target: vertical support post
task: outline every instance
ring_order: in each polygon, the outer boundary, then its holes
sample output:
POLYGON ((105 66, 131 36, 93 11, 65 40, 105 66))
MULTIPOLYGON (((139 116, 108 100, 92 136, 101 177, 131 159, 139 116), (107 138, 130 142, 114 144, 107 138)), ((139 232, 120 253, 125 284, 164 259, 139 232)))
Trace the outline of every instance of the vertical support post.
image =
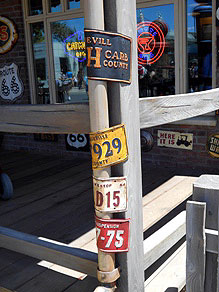
MULTIPOLYGON (((206 228, 211 229, 218 230, 218 216, 219 194, 219 175, 203 175, 198 178, 194 184, 193 193, 193 200, 201 202, 206 202, 206 228)), ((218 264, 217 261, 218 255, 211 253, 207 252, 206 257, 206 264, 205 287, 205 292, 217 292, 217 268, 218 264)))
POLYGON ((188 201, 186 209, 186 240, 187 244, 186 259, 186 292, 194 292, 198 291, 200 292, 204 292, 205 268, 205 256, 206 244, 205 229, 206 207, 206 203, 194 202, 188 201))
POLYGON ((104 0, 105 18, 105 30, 124 34, 132 38, 132 69, 131 76, 132 80, 130 85, 126 85, 115 82, 108 83, 108 96, 110 112, 110 127, 124 122, 126 128, 129 153, 129 157, 128 161, 122 164, 112 167, 112 172, 113 176, 127 176, 128 198, 128 210, 126 213, 118 214, 117 217, 130 218, 130 248, 128 253, 117 254, 116 259, 117 265, 121 267, 121 275, 119 280, 117 281, 118 291, 123 292, 144 291, 143 242, 143 227, 142 204, 141 158, 140 151, 140 128, 139 107, 137 50, 136 30, 137 26, 136 19, 136 0, 125 0, 121 1, 115 0, 104 0))
MULTIPOLYGON (((97 81, 89 80, 88 83, 89 107, 90 109, 90 123, 92 132, 97 132, 98 130, 102 130, 109 127, 108 99, 107 98, 107 83, 104 81, 97 81)), ((85 22, 85 28, 104 30, 104 15, 103 0, 84 0, 85 22)), ((100 271, 105 272, 109 272, 115 269, 115 253, 105 253, 101 251, 98 251, 98 267, 100 271)), ((106 177, 106 178, 110 176, 110 167, 100 170, 94 170, 93 172, 94 176, 99 177, 106 177)), ((101 213, 96 211, 96 215, 101 218, 109 219, 112 218, 112 214, 101 213)))

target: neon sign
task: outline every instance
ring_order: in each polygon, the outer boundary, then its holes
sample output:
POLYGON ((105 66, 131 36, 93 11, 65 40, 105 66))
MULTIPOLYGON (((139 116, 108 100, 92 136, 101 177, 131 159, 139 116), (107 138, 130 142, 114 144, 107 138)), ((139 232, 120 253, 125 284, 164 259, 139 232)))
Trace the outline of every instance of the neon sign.
POLYGON ((10 20, 9 19, 2 16, 0 16, 0 54, 4 54, 11 50, 17 41, 18 37, 18 34, 16 30, 15 24, 10 20))
POLYGON ((82 62, 87 59, 86 58, 85 46, 84 37, 84 32, 82 31, 77 31, 64 40, 63 45, 65 54, 69 55, 71 57, 76 59, 80 62, 82 62))
POLYGON ((137 27, 137 33, 138 55, 138 62, 143 65, 147 65, 152 64, 156 62, 160 59, 164 52, 165 46, 165 38, 164 34, 159 25, 154 22, 146 21, 139 23, 137 27))

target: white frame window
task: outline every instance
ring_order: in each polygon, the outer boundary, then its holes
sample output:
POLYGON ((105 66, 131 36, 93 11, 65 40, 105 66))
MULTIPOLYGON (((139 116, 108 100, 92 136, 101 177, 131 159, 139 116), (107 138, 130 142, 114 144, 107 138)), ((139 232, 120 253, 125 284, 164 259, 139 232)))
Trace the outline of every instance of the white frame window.
POLYGON ((31 28, 31 24, 39 22, 43 22, 44 26, 45 37, 46 49, 46 54, 48 57, 47 61, 48 69, 48 79, 50 94, 50 103, 52 104, 56 103, 56 93, 54 73, 54 64, 52 44, 51 27, 51 23, 56 21, 65 20, 84 17, 83 9, 84 5, 84 1, 80 0, 80 8, 74 9, 67 9, 67 0, 60 0, 62 10, 59 12, 49 12, 49 0, 42 0, 43 12, 42 14, 35 15, 29 16, 29 0, 22 0, 23 9, 24 13, 25 33, 25 37, 27 53, 28 69, 29 75, 29 79, 31 98, 31 103, 36 105, 37 101, 36 80, 34 66, 34 60, 32 44, 31 28))

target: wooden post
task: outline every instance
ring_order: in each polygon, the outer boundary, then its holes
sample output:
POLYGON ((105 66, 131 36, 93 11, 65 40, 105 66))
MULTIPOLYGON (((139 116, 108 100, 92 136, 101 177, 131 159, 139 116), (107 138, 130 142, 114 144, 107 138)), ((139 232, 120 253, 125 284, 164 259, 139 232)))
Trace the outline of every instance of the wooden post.
POLYGON ((130 248, 128 253, 117 254, 116 259, 117 265, 121 267, 121 276, 117 283, 118 291, 123 292, 144 291, 143 244, 143 228, 142 205, 142 192, 141 169, 140 142, 140 129, 139 104, 137 58, 136 33, 137 24, 136 23, 136 0, 104 0, 105 18, 105 30, 124 34, 132 38, 132 71, 131 75, 132 81, 130 85, 126 85, 115 82, 108 83, 108 97, 110 109, 110 127, 124 122, 126 127, 129 152, 129 157, 128 161, 122 164, 112 167, 112 172, 113 176, 127 176, 128 196, 128 212, 116 216, 122 218, 130 218, 130 248))
MULTIPOLYGON (((198 178, 194 184, 193 196, 193 200, 201 202, 206 202, 206 228, 211 229, 218 230, 218 214, 219 192, 219 175, 203 175, 198 178)), ((217 268, 218 264, 217 261, 218 255, 211 253, 206 253, 206 264, 205 287, 205 292, 217 292, 217 268)))
MULTIPOLYGON (((97 132, 98 130, 102 130, 109 127, 108 101, 107 98, 107 83, 104 81, 93 81, 89 80, 88 83, 89 107, 90 107, 90 124, 91 132, 97 132)), ((85 20, 85 28, 104 30, 104 15, 103 0, 84 0, 85 20)), ((98 267, 100 271, 105 272, 112 272, 115 268, 115 257, 114 253, 105 253, 101 251, 98 251, 98 267)), ((102 170, 94 170, 93 172, 94 176, 99 177, 110 177, 110 169, 109 167, 102 170)), ((107 219, 112 218, 112 214, 101 213, 96 211, 96 214, 98 217, 107 219)))
POLYGON ((205 268, 205 254, 206 246, 205 229, 206 207, 206 203, 194 202, 187 202, 186 215, 186 240, 187 244, 186 259, 186 292, 194 292, 198 291, 200 292, 204 292, 205 268))

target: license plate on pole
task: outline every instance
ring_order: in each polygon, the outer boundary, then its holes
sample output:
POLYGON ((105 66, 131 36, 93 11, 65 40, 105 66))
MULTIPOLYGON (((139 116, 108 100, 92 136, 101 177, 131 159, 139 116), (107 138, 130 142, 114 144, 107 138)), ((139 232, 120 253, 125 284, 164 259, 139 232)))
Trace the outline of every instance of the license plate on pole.
POLYGON ((92 158, 92 169, 99 169, 114 165, 127 160, 128 158, 128 151, 125 127, 124 125, 120 125, 101 131, 96 132, 94 133, 90 133, 90 142, 92 158))
POLYGON ((129 249, 129 235, 130 219, 101 219, 96 217, 96 230, 97 246, 99 250, 106 252, 115 252, 113 253, 122 252, 127 252, 129 249))
POLYGON ((125 212, 127 209, 127 184, 126 177, 119 177, 103 178, 99 178, 93 177, 94 200, 95 209, 101 212, 125 212))

